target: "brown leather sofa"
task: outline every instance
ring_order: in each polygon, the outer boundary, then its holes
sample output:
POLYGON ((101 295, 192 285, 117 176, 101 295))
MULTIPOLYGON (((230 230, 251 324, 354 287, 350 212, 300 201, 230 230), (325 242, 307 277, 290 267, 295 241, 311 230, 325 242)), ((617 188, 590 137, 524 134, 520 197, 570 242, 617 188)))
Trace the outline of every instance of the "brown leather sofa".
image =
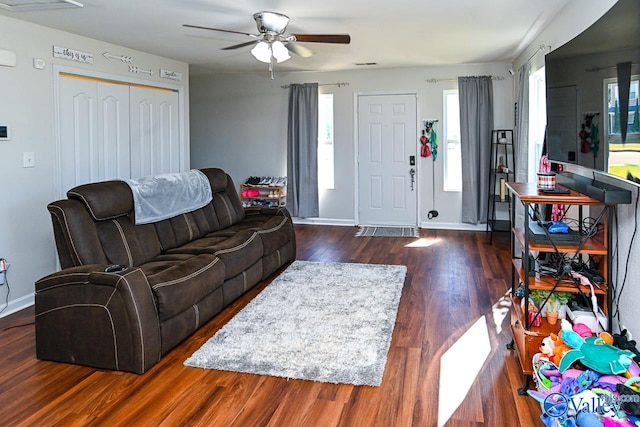
POLYGON ((165 354, 245 292, 294 259, 296 251, 295 235, 290 216, 284 208, 243 208, 231 178, 221 169, 202 169, 212 185, 213 200, 203 208, 151 224, 135 225, 132 191, 124 181, 107 181, 78 186, 67 193, 68 199, 54 202, 47 206, 52 218, 56 244, 62 270, 47 276, 36 282, 35 306, 36 314, 36 351, 38 359, 80 364, 106 369, 144 373, 165 354), (114 265, 124 265, 124 270, 108 269, 114 265))

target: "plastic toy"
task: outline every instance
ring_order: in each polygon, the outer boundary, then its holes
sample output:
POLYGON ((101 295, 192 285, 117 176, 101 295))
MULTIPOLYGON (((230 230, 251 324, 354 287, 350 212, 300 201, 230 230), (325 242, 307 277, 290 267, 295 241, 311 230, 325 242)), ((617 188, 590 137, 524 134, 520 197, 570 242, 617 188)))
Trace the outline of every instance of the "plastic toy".
POLYGON ((589 337, 579 346, 565 354, 560 362, 559 369, 561 373, 567 370, 574 362, 579 361, 587 367, 597 372, 604 374, 621 374, 627 371, 634 353, 617 348, 604 342, 601 338, 595 337, 589 337))

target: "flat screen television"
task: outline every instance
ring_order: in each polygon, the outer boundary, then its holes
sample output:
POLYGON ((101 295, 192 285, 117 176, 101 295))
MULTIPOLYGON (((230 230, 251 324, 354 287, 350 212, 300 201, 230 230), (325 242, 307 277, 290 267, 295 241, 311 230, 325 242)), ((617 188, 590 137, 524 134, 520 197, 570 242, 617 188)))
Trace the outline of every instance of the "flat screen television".
POLYGON ((558 162, 571 163, 605 172, 640 184, 640 115, 639 110, 640 86, 640 0, 620 0, 597 21, 570 41, 545 56, 545 69, 547 104, 547 119, 546 140, 549 159, 558 162), (628 85, 628 97, 623 96, 628 85))

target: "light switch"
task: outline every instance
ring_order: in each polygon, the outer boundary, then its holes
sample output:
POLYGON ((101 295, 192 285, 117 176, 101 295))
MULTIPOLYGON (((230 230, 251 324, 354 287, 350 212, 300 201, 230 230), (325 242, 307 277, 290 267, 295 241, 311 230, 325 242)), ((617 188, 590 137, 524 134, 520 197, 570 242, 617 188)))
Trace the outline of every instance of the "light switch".
POLYGON ((45 60, 40 58, 33 58, 33 66, 36 70, 37 69, 41 70, 45 68, 45 64, 46 64, 45 60))
POLYGON ((23 167, 26 168, 31 168, 35 167, 35 156, 34 152, 23 152, 23 167))

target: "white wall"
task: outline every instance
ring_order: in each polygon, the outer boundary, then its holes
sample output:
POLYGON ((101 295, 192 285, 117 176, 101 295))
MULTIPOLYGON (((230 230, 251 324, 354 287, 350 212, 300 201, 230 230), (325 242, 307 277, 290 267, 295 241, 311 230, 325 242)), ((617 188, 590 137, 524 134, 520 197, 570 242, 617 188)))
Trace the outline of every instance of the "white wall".
MULTIPOLYGON (((617 293, 616 297, 620 302, 619 320, 621 324, 627 327, 635 338, 640 337, 640 311, 638 307, 640 300, 640 266, 637 261, 640 257, 640 246, 637 241, 640 237, 636 236, 635 241, 631 241, 637 223, 640 221, 636 203, 640 189, 635 185, 613 178, 602 177, 602 180, 617 184, 631 191, 633 198, 632 203, 628 205, 619 205, 617 209, 618 223, 616 236, 619 236, 615 250, 613 264, 617 293), (628 256, 630 259, 627 272, 626 264, 628 256), (626 281, 623 289, 625 274, 626 272, 626 281), (616 271, 619 265, 620 270, 616 271)), ((573 0, 556 17, 556 19, 536 38, 514 62, 516 70, 533 55, 540 45, 550 45, 552 51, 570 40, 584 30, 598 19, 615 4, 616 0, 573 0)), ((532 61, 540 65, 543 55, 538 53, 532 61)), ((617 333, 617 324, 614 329, 617 333)))
MULTIPOLYGON (((320 192, 320 222, 354 224, 355 191, 354 142, 354 94, 372 92, 387 92, 402 91, 415 92, 418 97, 418 119, 440 119, 436 127, 441 143, 442 133, 443 90, 457 88, 457 76, 488 75, 504 77, 504 80, 494 80, 495 128, 513 128, 513 83, 508 71, 510 64, 493 64, 393 69, 376 69, 328 72, 279 73, 276 65, 276 80, 270 80, 266 68, 263 74, 223 74, 191 76, 191 167, 220 167, 228 171, 237 185, 252 175, 286 175, 286 154, 288 91, 280 87, 285 84, 310 82, 329 83, 348 82, 348 86, 320 86, 320 93, 334 93, 335 189, 320 192), (426 82, 429 78, 452 79, 435 83, 426 82)), ((434 163, 431 158, 418 158, 419 222, 422 227, 467 228, 460 220, 460 193, 442 191, 442 149, 436 163, 435 207, 440 215, 431 221, 426 215, 432 208, 432 170, 434 163)), ((421 145, 416 138, 416 147, 421 145)))
MULTIPOLYGON (((6 258, 11 265, 7 275, 11 289, 9 307, 2 316, 33 303, 34 281, 56 270, 56 255, 51 221, 45 205, 54 200, 55 165, 54 103, 53 65, 57 64, 127 78, 182 85, 184 89, 186 124, 183 134, 185 145, 185 164, 188 165, 189 130, 188 123, 188 64, 148 54, 5 17, 0 15, 0 48, 14 51, 17 55, 17 67, 0 67, 0 124, 10 124, 12 135, 11 141, 0 141, 0 175, 2 186, 2 200, 0 204, 0 257, 6 258), (94 64, 90 65, 54 58, 52 54, 54 45, 94 54, 94 64), (128 64, 115 60, 109 60, 101 56, 103 52, 134 57, 133 63, 143 69, 154 69, 154 76, 128 73, 128 64), (183 82, 176 82, 158 77, 159 67, 183 73, 183 82), (23 168, 23 152, 35 152, 35 168, 23 168), (34 69, 33 58, 45 59, 46 63, 44 70, 34 69)), ((6 285, 0 288, 0 308, 4 307, 6 285)))

